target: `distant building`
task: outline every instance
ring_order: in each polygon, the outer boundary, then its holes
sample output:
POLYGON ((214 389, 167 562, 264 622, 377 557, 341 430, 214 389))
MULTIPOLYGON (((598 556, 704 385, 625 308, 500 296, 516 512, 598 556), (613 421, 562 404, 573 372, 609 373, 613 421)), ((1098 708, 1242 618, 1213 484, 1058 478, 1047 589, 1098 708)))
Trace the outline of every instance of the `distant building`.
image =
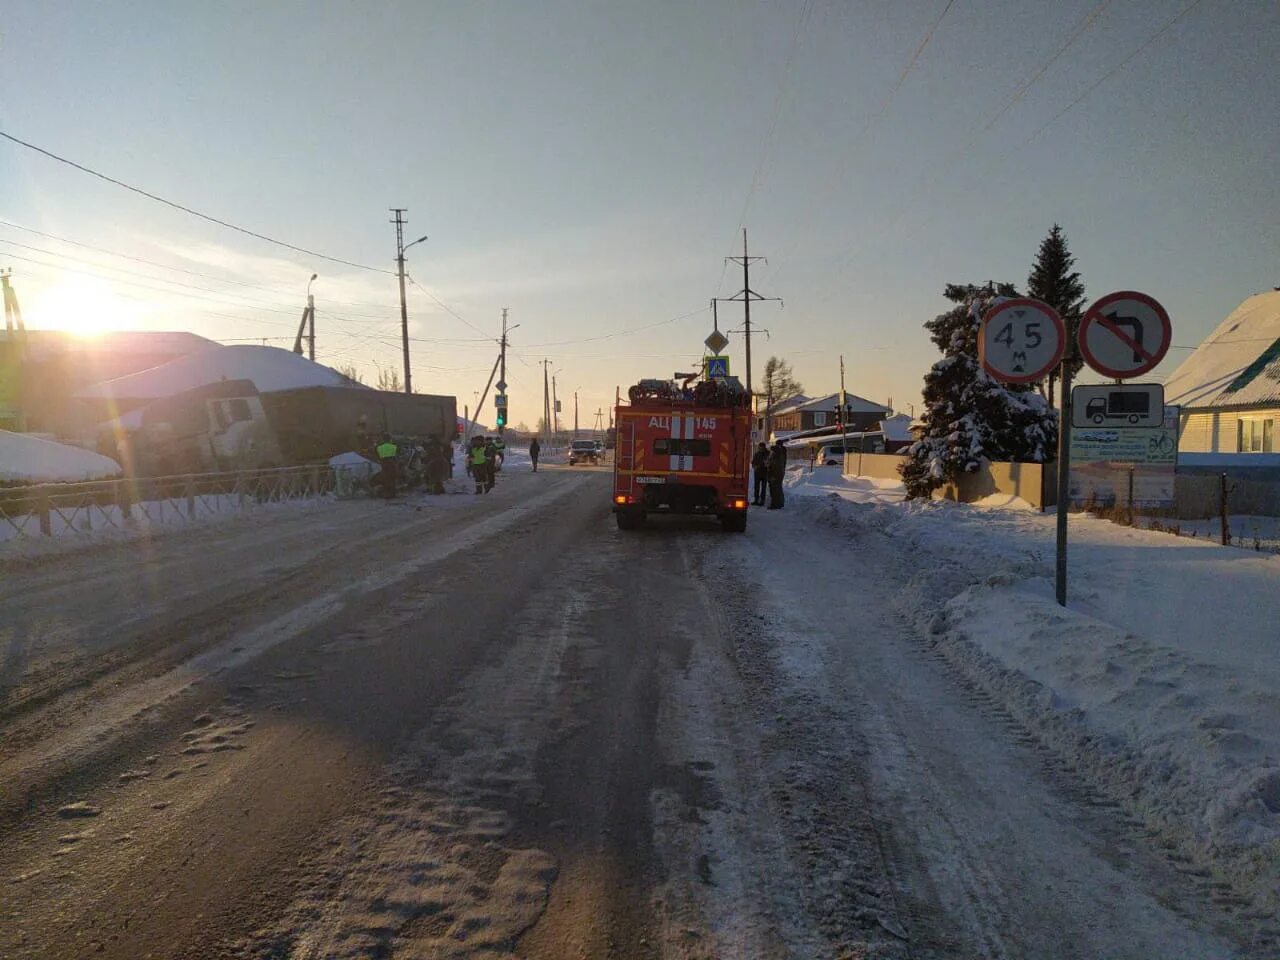
POLYGON ((895 416, 888 417, 880 421, 878 428, 883 434, 885 450, 888 453, 895 453, 911 445, 917 439, 911 434, 912 418, 906 414, 900 414, 895 416))
MULTIPOLYGON (((839 421, 839 393, 813 399, 795 397, 795 402, 787 402, 777 405, 771 416, 772 435, 783 436, 837 425, 839 421)), ((846 392, 845 423, 850 432, 876 430, 879 422, 892 413, 892 409, 846 392)))
POLYGON ((1247 298, 1220 324, 1170 376, 1165 383, 1165 403, 1180 406, 1179 454, 1280 454, 1280 437, 1276 430, 1280 417, 1280 288, 1247 298))

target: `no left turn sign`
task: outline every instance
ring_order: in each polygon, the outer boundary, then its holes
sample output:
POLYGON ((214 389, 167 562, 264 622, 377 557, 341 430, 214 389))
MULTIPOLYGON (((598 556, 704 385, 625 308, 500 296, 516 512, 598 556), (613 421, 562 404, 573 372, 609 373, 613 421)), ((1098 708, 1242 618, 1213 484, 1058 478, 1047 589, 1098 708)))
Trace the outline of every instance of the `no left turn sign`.
POLYGON ((1079 344, 1082 356, 1090 367, 1104 376, 1121 379, 1139 376, 1153 369, 1165 356, 1171 344, 1171 324, 1167 312, 1153 297, 1134 291, 1119 291, 1102 297, 1089 307, 1081 321, 1079 333, 1079 344))
POLYGON ((1066 338, 1065 327, 1057 312, 1047 304, 1031 298, 1007 299, 991 308, 984 315, 978 337, 979 357, 985 371, 994 379, 1014 383, 1031 383, 1040 381, 1059 363, 1065 350, 1066 338))

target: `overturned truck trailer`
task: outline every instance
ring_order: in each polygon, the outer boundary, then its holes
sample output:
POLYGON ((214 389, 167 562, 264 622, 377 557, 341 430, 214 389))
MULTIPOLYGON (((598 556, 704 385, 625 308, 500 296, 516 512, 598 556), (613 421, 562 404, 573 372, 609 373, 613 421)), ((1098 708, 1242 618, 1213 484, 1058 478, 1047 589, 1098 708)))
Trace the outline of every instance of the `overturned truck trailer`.
POLYGON ((456 434, 456 400, 450 396, 416 395, 354 387, 311 387, 260 393, 251 381, 237 380, 208 385, 154 402, 141 411, 140 428, 132 436, 129 463, 135 473, 145 475, 216 472, 318 463, 345 451, 370 452, 383 434, 418 443, 432 437, 449 443, 456 434))
POLYGON ((260 394, 264 412, 275 433, 286 465, 317 462, 349 450, 366 451, 386 433, 399 440, 419 442, 432 438, 445 442, 453 442, 457 431, 456 399, 451 396, 410 394, 353 387, 312 387, 260 394))

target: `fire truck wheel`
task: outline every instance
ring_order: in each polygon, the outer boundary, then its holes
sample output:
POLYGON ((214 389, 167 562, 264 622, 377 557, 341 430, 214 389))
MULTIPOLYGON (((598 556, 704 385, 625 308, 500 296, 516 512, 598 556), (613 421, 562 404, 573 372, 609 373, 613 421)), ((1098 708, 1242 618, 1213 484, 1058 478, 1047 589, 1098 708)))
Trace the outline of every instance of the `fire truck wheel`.
POLYGON ((725 515, 721 517, 722 530, 725 532, 734 532, 741 533, 745 532, 747 525, 747 517, 745 513, 739 514, 725 515))
POLYGON ((643 523, 645 518, 643 513, 627 511, 620 511, 615 514, 617 526, 620 530, 633 530, 639 528, 643 523))

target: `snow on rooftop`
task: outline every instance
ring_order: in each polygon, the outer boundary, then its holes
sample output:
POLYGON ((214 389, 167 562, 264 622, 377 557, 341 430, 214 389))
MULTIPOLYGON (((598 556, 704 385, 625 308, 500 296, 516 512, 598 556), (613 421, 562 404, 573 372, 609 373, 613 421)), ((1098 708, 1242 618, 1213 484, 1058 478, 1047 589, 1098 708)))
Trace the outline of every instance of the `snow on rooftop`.
MULTIPOLYGON (((788 410, 832 410, 838 405, 839 393, 833 393, 822 397, 815 398, 788 408, 788 410)), ((852 412, 888 412, 887 407, 851 393, 846 393, 846 405, 852 412)))
POLYGON ((0 483, 17 483, 76 482, 116 477, 122 473, 121 468, 114 460, 91 451, 27 435, 0 430, 0 483))
POLYGON ((78 391, 76 397, 84 399, 154 400, 225 380, 251 380, 260 393, 319 386, 356 386, 337 371, 280 348, 257 345, 220 346, 178 358, 153 368, 97 384, 78 391))
MULTIPOLYGON (((63 354, 164 355, 178 356, 195 353, 219 346, 216 342, 193 333, 182 331, 111 331, 88 337, 58 330, 28 330, 25 335, 26 346, 34 360, 46 360, 63 354)), ((0 342, 9 337, 5 332, 0 332, 0 342)))
POLYGON ((1249 297, 1224 320, 1165 381, 1166 402, 1192 408, 1234 406, 1280 402, 1280 291, 1270 291, 1249 297))
POLYGON ((908 414, 900 414, 880 421, 879 427, 888 441, 909 441, 913 439, 910 432, 912 420, 908 414))

